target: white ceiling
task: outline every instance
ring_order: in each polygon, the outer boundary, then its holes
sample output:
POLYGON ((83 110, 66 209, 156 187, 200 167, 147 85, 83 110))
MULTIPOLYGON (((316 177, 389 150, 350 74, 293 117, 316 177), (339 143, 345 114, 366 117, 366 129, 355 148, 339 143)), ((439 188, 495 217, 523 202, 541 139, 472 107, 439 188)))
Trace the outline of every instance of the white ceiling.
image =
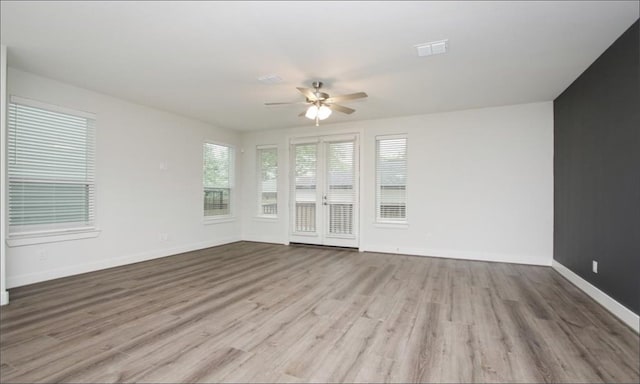
POLYGON ((638 1, 604 1, 382 2, 265 2, 125 2, 117 1, 95 2, 15 2, 1 1, 1 42, 8 47, 9 66, 118 97, 199 119, 221 127, 242 130, 270 129, 314 124, 297 116, 304 106, 264 107, 264 101, 303 101, 295 87, 309 87, 313 80, 322 80, 330 95, 366 91, 370 98, 343 104, 358 110, 351 116, 335 113, 324 124, 501 105, 553 100, 639 17, 638 1), (449 54, 418 58, 413 45, 449 38, 449 54), (260 83, 256 78, 273 72, 285 80, 273 86, 260 83))

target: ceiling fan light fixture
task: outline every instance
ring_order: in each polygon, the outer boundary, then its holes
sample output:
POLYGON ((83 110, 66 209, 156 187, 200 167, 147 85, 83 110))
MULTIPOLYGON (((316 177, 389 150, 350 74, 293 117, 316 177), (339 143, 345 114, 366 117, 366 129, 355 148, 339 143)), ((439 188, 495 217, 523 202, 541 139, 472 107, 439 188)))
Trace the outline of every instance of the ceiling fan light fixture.
POLYGON ((318 106, 314 104, 309 107, 306 112, 305 117, 312 120, 318 119, 319 120, 323 120, 327 118, 331 115, 332 111, 330 108, 325 105, 318 106))
POLYGON ((315 105, 311 105, 307 110, 305 116, 307 118, 312 120, 316 119, 316 118, 318 114, 318 107, 315 105))
POLYGON ((323 120, 327 118, 331 115, 332 111, 330 108, 325 105, 321 105, 323 106, 320 106, 317 112, 318 118, 319 120, 323 120))

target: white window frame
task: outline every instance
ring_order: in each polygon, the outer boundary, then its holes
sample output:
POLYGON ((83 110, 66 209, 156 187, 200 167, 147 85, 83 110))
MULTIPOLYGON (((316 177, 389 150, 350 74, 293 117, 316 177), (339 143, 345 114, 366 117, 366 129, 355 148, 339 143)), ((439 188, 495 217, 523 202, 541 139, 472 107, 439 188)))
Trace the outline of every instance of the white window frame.
POLYGON ((278 159, 279 153, 277 145, 258 145, 256 148, 256 174, 257 196, 257 213, 256 217, 260 218, 269 219, 278 219, 278 210, 279 206, 278 201, 278 184, 280 172, 278 159), (275 150, 276 154, 276 202, 276 214, 264 214, 262 208, 262 192, 263 194, 262 185, 263 182, 262 177, 262 163, 260 155, 261 150, 271 150, 271 149, 275 150))
MULTIPOLYGON (((16 104, 93 120, 93 136, 90 144, 93 148, 93 157, 91 167, 92 179, 87 181, 89 185, 93 185, 93 193, 90 197, 90 203, 93 211, 92 219, 88 225, 78 225, 78 223, 71 222, 66 225, 63 223, 57 223, 49 225, 41 225, 25 226, 24 230, 9 231, 6 241, 8 246, 12 247, 37 244, 83 239, 98 237, 100 230, 97 224, 98 220, 97 207, 97 191, 98 187, 96 171, 97 152, 96 148, 97 134, 97 118, 96 114, 51 104, 39 101, 12 95, 10 98, 10 104, 16 104)), ((7 168, 7 189, 10 182, 10 173, 7 168)), ((9 209, 9 202, 7 202, 7 209, 9 209)))
POLYGON ((202 198, 200 201, 204 224, 213 224, 227 222, 235 220, 235 203, 236 199, 235 194, 235 183, 236 151, 236 147, 229 143, 211 140, 205 140, 202 145, 202 160, 201 164, 202 180, 202 198), (225 215, 205 215, 204 204, 204 200, 205 190, 207 187, 204 182, 204 146, 211 145, 223 146, 229 148, 230 157, 229 162, 229 213, 225 215))
POLYGON ((379 135, 375 137, 375 172, 374 176, 375 180, 375 191, 374 195, 375 205, 374 209, 375 221, 376 226, 383 227, 396 227, 403 228, 408 226, 409 210, 409 197, 408 193, 409 189, 409 180, 408 176, 409 162, 409 139, 408 134, 391 134, 389 135, 379 135), (380 211, 379 206, 379 189, 380 187, 379 182, 380 178, 378 174, 379 154, 379 141, 384 140, 392 140, 394 139, 406 139, 406 151, 405 149, 406 163, 405 186, 405 198, 404 205, 405 213, 404 218, 397 219, 383 218, 379 216, 380 211))

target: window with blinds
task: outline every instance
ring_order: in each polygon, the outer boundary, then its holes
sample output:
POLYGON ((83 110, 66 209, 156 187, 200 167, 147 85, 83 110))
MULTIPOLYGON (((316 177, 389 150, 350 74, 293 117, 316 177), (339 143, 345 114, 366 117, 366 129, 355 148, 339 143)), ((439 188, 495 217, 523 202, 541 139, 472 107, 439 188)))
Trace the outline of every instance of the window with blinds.
POLYGON ((407 136, 380 136, 376 138, 376 219, 380 222, 406 222, 407 218, 407 210, 406 212, 407 198, 406 190, 407 184, 407 136))
POLYGON ((8 106, 7 170, 8 176, 8 221, 10 234, 17 234, 66 230, 95 228, 95 116, 84 112, 77 112, 29 100, 12 97, 8 106))
POLYGON ((205 143, 203 146, 203 176, 204 198, 204 217, 223 217, 232 215, 231 204, 233 184, 233 148, 225 145, 212 143, 205 143))
POLYGON ((278 168, 277 155, 277 148, 272 146, 260 146, 257 148, 258 190, 258 195, 259 215, 266 216, 277 216, 277 174, 278 168))

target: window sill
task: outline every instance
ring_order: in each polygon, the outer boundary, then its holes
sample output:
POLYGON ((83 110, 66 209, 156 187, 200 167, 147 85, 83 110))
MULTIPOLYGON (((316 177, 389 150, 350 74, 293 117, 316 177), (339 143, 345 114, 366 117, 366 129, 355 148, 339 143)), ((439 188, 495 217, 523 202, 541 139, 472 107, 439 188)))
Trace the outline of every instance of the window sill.
POLYGON ((9 235, 6 242, 9 247, 13 247, 40 244, 76 240, 99 237, 101 230, 93 228, 91 229, 69 231, 44 232, 28 234, 21 234, 9 235))
POLYGON ((378 228, 395 229, 408 229, 409 227, 409 223, 407 222, 374 222, 374 227, 378 228))
POLYGON ((213 217, 206 217, 202 220, 204 225, 216 224, 232 222, 236 221, 235 217, 226 216, 224 217, 215 218, 213 217))
POLYGON ((265 222, 274 222, 278 221, 278 217, 276 216, 255 216, 252 218, 254 221, 265 222))

